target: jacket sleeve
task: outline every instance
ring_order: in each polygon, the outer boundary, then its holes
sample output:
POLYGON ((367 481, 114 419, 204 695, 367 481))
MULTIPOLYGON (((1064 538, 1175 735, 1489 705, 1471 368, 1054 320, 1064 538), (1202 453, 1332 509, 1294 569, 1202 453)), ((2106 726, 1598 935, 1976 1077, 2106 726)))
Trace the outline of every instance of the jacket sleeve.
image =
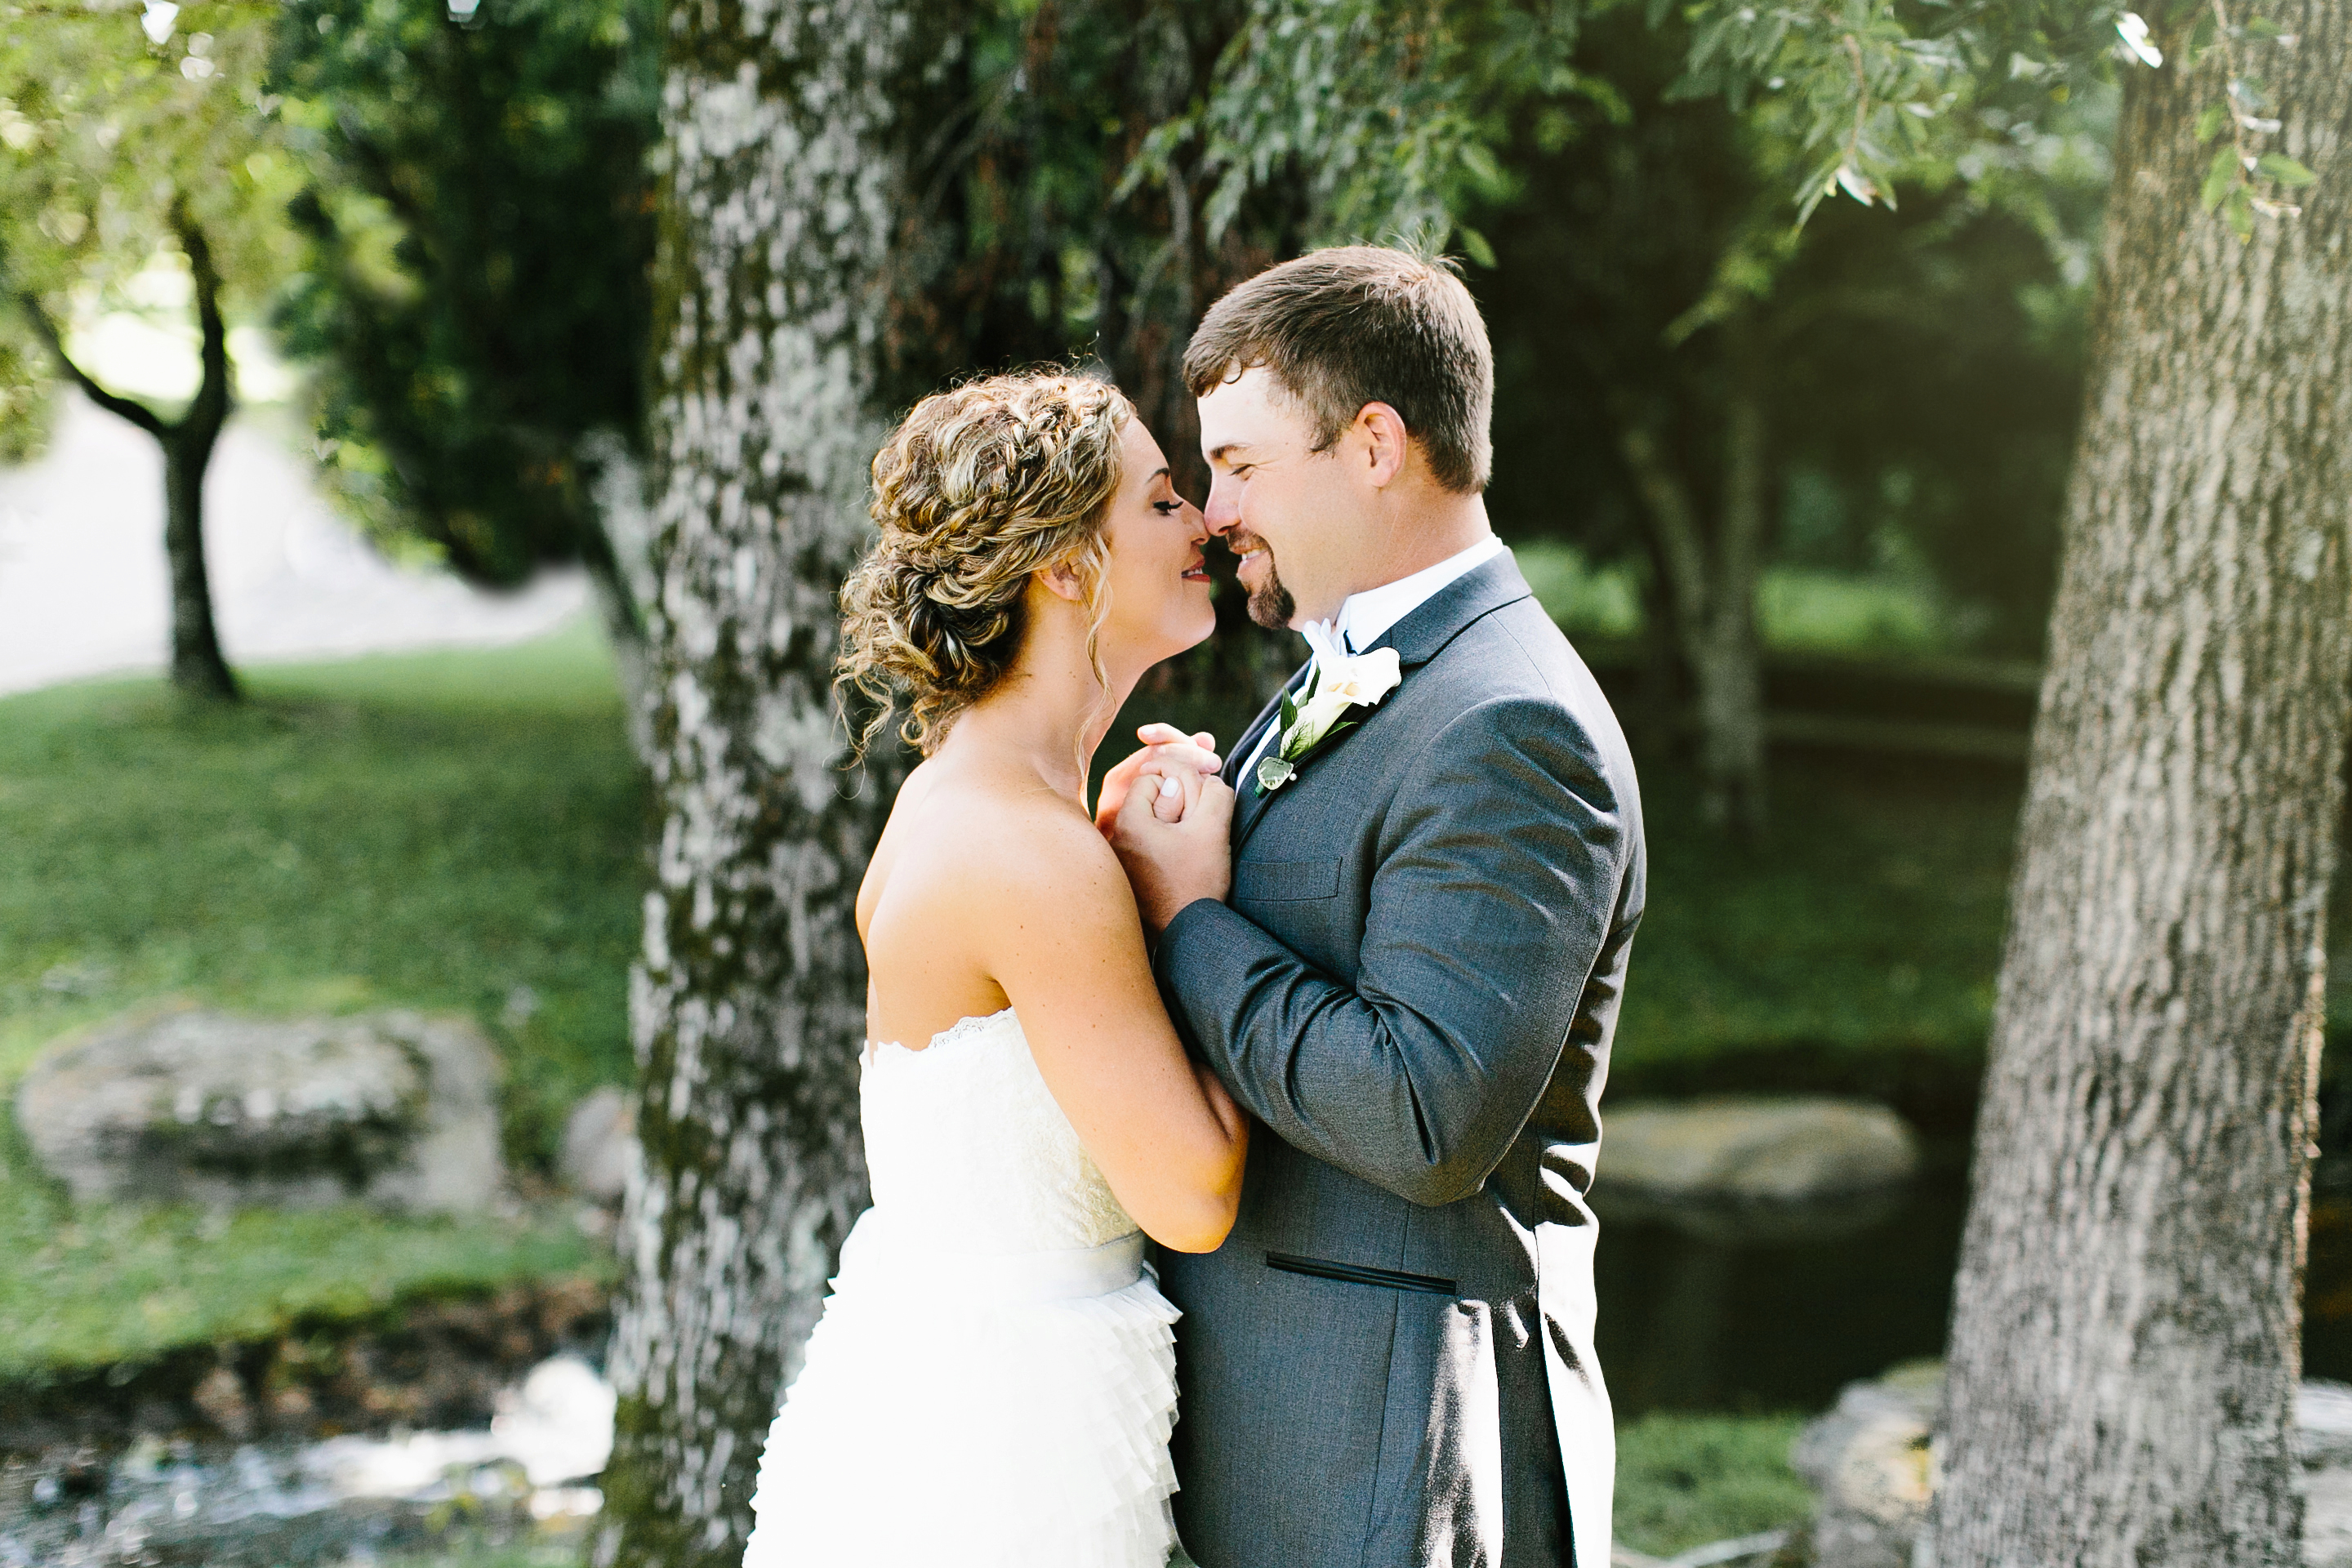
POLYGON ((1241 1101, 1287 1142, 1411 1201, 1436 1206, 1479 1192, 1531 1114, 1559 1061, 1587 981, 1616 923, 1639 807, 1619 800, 1592 742, 1557 704, 1510 698, 1469 709, 1423 749, 1381 825, 1358 973, 1352 987, 1323 973, 1231 907, 1205 899, 1183 909, 1163 932, 1154 963, 1178 1023, 1241 1101))

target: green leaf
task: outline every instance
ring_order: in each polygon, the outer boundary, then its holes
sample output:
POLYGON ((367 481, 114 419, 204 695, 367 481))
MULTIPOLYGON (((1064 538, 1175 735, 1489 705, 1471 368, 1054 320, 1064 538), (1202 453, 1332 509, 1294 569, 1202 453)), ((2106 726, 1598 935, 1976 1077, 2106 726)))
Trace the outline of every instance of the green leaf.
POLYGON ((1471 260, 1481 268, 1494 270, 1497 266, 1497 259, 1490 244, 1478 230, 1464 225, 1458 231, 1463 248, 1471 260))
POLYGON ((2227 125, 2230 118, 2230 111, 2226 105, 2217 104, 2209 107, 2199 116, 2195 130, 2196 139, 2200 144, 2209 142, 2227 125))
POLYGON ((2215 211, 2226 195, 2240 184, 2237 153, 2233 144, 2225 143, 2216 151, 2209 165, 2200 192, 2200 205, 2209 213, 2215 211))
POLYGON ((2248 188, 2242 184, 2231 191, 2222 206, 2221 215, 2223 221, 2241 242, 2251 241, 2254 226, 2252 194, 2248 188))
POLYGON ((2258 160, 2257 172, 2284 186, 2294 188, 2308 186, 2315 182, 2315 174, 2300 162, 2279 153, 2264 153, 2258 160))

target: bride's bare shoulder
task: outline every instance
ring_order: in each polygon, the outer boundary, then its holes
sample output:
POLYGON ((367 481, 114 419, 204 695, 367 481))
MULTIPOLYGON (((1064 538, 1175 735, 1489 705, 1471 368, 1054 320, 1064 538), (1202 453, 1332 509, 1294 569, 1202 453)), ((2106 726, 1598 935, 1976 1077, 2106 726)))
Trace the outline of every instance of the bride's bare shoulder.
POLYGON ((874 869, 887 884, 892 904, 950 901, 966 909, 1028 902, 1034 895, 1072 896, 1114 886, 1124 896, 1127 884, 1115 855, 1087 816, 1073 803, 1014 770, 969 764, 946 765, 937 758, 917 770, 902 789, 875 858, 874 869))

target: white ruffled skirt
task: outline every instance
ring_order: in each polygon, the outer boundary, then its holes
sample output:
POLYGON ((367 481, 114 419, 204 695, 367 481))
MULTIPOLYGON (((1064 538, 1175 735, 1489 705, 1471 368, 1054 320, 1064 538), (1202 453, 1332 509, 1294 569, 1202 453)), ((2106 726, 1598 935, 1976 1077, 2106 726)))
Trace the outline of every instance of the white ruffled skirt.
POLYGON ((1159 1291, 1137 1234, 1087 1251, 961 1257, 906 1244, 868 1211, 845 1243, 841 1270, 767 1442, 759 1474, 747 1568, 1164 1568, 1176 1543, 1169 1500, 1177 1487, 1168 1447, 1176 1410, 1172 1325, 1180 1313, 1159 1291))

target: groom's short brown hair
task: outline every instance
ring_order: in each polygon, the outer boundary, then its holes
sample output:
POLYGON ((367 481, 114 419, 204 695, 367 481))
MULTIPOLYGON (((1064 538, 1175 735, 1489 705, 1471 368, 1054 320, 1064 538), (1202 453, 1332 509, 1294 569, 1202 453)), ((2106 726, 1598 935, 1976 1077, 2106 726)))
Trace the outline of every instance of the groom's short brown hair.
POLYGON ((1210 309, 1190 342, 1182 363, 1186 384, 1196 398, 1249 368, 1263 366, 1307 411, 1317 428, 1317 451, 1328 447, 1370 402, 1391 405, 1423 450, 1437 481, 1451 492, 1482 492, 1491 473, 1492 352, 1476 304, 1450 263, 1382 247, 1351 246, 1318 250, 1264 271, 1234 288, 1210 309))

